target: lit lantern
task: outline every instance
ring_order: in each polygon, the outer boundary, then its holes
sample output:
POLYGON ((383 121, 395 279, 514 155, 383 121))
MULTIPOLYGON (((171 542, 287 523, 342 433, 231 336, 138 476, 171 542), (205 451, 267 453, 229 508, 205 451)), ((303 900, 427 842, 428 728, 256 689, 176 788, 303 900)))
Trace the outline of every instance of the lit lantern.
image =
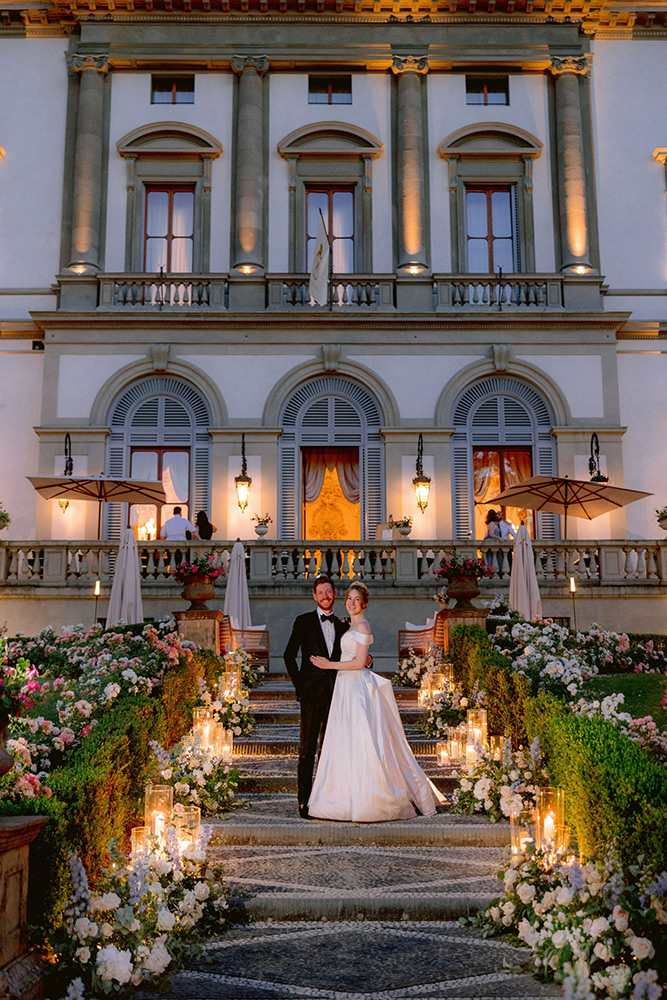
POLYGON ((438 742, 436 745, 436 762, 438 767, 445 767, 449 762, 449 754, 450 746, 449 742, 438 742))
POLYGON ((234 735, 233 730, 224 728, 219 722, 216 726, 215 739, 215 743, 213 749, 216 756, 222 759, 223 763, 231 763, 233 754, 233 741, 234 735))
POLYGON ((242 512, 246 510, 248 503, 250 490, 252 483, 252 479, 247 474, 247 464, 245 452, 245 435, 242 433, 242 461, 241 472, 239 476, 235 477, 235 483, 238 505, 242 512))
POLYGON ((169 785, 147 785, 145 791, 145 825, 149 828, 150 834, 163 840, 167 826, 172 825, 173 805, 173 787, 169 785))
POLYGON ((428 505, 431 481, 430 477, 426 476, 423 471, 422 463, 423 453, 423 436, 420 432, 418 442, 418 448, 416 466, 416 475, 412 481, 417 504, 421 512, 424 513, 428 505))
POLYGON ((244 693, 242 687, 242 677, 241 670, 237 668, 226 669, 219 681, 218 686, 218 700, 224 701, 242 698, 244 693))
POLYGON ((198 837, 201 824, 201 809, 196 806, 189 806, 184 808, 182 814, 174 817, 174 825, 179 848, 183 850, 190 846, 198 837))
POLYGON ((432 675, 428 673, 422 677, 421 684, 418 694, 418 706, 421 708, 427 708, 432 704, 433 696, 432 675))
POLYGON ((213 747, 215 725, 211 709, 203 706, 197 706, 193 712, 193 727, 194 731, 199 737, 202 749, 209 750, 213 747))
POLYGON ((478 761, 479 757, 477 746, 477 743, 466 742, 465 749, 465 756, 467 764, 474 764, 478 761))
POLYGON ((143 853, 150 850, 150 842, 148 838, 151 832, 149 826, 138 826, 131 829, 131 853, 143 853))
POLYGON ((499 736, 489 736, 489 743, 491 754, 493 759, 498 761, 502 759, 503 741, 505 737, 499 736))
POLYGON ((550 851, 558 850, 556 830, 564 827, 564 790, 556 787, 538 788, 536 795, 536 840, 539 845, 550 851))
POLYGON ((512 853, 514 856, 525 854, 529 846, 534 846, 536 841, 536 833, 535 810, 531 809, 525 809, 517 814, 511 813, 510 817, 511 837, 511 847, 512 853))
POLYGON ((467 722, 467 741, 476 745, 485 746, 487 743, 487 713, 486 709, 472 709, 467 711, 466 724, 467 722))

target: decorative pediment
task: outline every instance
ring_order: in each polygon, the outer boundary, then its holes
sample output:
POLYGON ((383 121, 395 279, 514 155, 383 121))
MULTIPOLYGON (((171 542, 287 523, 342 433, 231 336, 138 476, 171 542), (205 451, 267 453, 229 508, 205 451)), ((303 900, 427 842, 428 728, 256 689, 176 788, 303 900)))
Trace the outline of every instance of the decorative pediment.
POLYGON ((195 126, 176 122, 157 122, 142 126, 128 133, 116 143, 119 154, 124 157, 197 157, 218 158, 222 152, 222 144, 207 132, 195 126))
POLYGON ((320 122, 304 126, 290 133, 278 143, 278 151, 284 158, 297 158, 303 156, 314 157, 363 156, 373 158, 379 157, 383 151, 383 143, 369 132, 355 125, 338 122, 320 122))
POLYGON ((494 122, 485 122, 466 126, 453 132, 438 145, 438 154, 445 159, 452 157, 477 157, 481 158, 506 157, 525 157, 538 158, 543 148, 543 143, 530 133, 516 126, 494 122))

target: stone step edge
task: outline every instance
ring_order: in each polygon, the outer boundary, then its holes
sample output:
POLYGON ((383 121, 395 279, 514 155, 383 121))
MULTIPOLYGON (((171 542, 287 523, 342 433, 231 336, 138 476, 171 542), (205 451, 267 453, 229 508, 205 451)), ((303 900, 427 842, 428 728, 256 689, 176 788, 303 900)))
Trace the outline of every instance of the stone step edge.
MULTIPOLYGON (((259 738, 255 741, 251 738, 234 738, 234 755, 241 756, 297 756, 299 751, 298 741, 263 739, 259 738)), ((413 753, 417 756, 436 756, 436 741, 420 738, 412 738, 408 735, 407 739, 413 753)))
POLYGON ((351 824, 329 825, 313 821, 304 821, 281 825, 265 824, 230 825, 214 827, 210 840, 211 860, 215 860, 215 846, 302 846, 306 847, 329 846, 366 846, 371 847, 394 846, 449 847, 475 847, 498 848, 499 852, 510 845, 509 828, 454 825, 450 827, 436 827, 402 826, 394 824, 381 825, 371 824, 364 826, 351 824))
POLYGON ((231 904, 236 912, 240 911, 252 919, 260 920, 304 920, 323 919, 335 921, 358 919, 385 921, 451 920, 471 915, 489 906, 494 897, 490 894, 444 894, 437 896, 393 896, 389 898, 370 899, 364 896, 338 898, 334 896, 320 897, 277 894, 262 895, 247 899, 232 897, 231 904))

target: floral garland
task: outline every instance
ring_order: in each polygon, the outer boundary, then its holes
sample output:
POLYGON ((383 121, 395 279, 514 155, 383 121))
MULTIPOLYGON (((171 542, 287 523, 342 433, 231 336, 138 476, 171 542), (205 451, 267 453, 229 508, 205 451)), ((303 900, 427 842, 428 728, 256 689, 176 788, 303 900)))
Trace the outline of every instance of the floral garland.
POLYGON ((213 579, 225 574, 225 568, 218 564, 217 557, 212 552, 207 555, 203 554, 197 555, 191 562, 185 561, 181 561, 175 568, 171 570, 171 575, 176 582, 184 584, 191 578, 198 575, 203 575, 213 579))
POLYGON ((493 822, 509 819, 512 814, 517 815, 524 809, 534 808, 537 788, 548 785, 548 776, 542 761, 539 740, 535 738, 528 753, 521 748, 515 752, 505 753, 503 761, 493 760, 486 752, 478 763, 467 767, 459 777, 459 787, 454 791, 451 802, 451 812, 471 815, 485 812, 493 822))
POLYGON ((399 662, 398 670, 392 676, 392 684, 397 687, 418 687, 424 675, 428 672, 437 672, 442 662, 443 654, 442 649, 434 644, 429 644, 422 654, 412 649, 406 658, 399 662))
POLYGON ((157 982, 166 971, 175 972, 191 956, 200 953, 198 938, 202 933, 219 931, 224 924, 228 904, 218 871, 212 870, 207 860, 208 831, 204 831, 199 841, 181 852, 174 838, 168 838, 164 847, 151 854, 132 855, 126 860, 115 847, 112 852, 113 866, 96 893, 90 894, 86 872, 78 856, 69 857, 74 892, 67 908, 65 926, 50 942, 55 974, 66 988, 65 1000, 82 1000, 112 993, 117 996, 127 995, 135 988, 157 982))
POLYGON ((531 949, 534 964, 545 979, 562 983, 564 1000, 591 1000, 632 996, 633 1000, 659 1000, 667 971, 667 871, 656 877, 636 867, 631 873, 635 883, 629 883, 612 860, 605 865, 581 864, 575 860, 547 857, 538 852, 517 856, 499 872, 505 895, 494 900, 488 910, 472 919, 490 932, 513 931, 531 949))
POLYGON ((197 737, 191 734, 168 751, 155 741, 150 744, 155 756, 160 780, 174 787, 174 814, 181 815, 185 806, 198 805, 205 816, 215 816, 234 807, 235 791, 240 781, 238 768, 223 762, 221 758, 202 748, 197 737))
POLYGON ((225 670, 237 670, 241 672, 241 680, 244 687, 251 689, 258 687, 262 679, 260 675, 265 674, 265 666, 257 661, 254 656, 242 647, 238 647, 227 652, 222 657, 224 664, 225 670))

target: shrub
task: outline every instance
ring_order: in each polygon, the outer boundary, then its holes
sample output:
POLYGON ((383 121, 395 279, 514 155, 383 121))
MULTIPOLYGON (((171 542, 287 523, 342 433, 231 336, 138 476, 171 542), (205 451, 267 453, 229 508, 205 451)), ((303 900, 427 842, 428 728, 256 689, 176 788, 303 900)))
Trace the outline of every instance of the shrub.
POLYGON ((644 751, 603 718, 572 715, 564 704, 551 696, 541 695, 526 702, 526 726, 528 738, 539 737, 552 783, 564 789, 567 821, 575 829, 581 853, 602 860, 613 846, 626 872, 642 854, 648 865, 658 873, 667 855, 667 824, 664 819, 667 806, 667 773, 653 765, 644 751))

